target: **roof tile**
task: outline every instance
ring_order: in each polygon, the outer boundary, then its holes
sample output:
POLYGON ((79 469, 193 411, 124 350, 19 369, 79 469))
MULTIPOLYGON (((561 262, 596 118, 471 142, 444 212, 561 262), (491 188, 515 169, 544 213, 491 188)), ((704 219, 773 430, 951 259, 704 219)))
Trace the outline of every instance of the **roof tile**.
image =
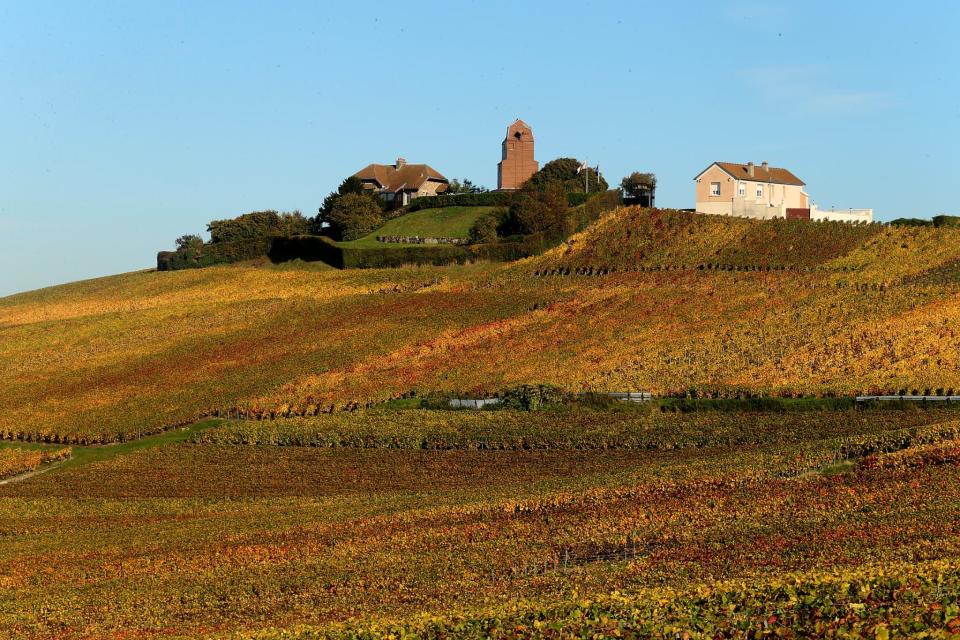
POLYGON ((735 178, 745 180, 803 186, 806 184, 786 168, 769 167, 765 170, 762 165, 754 165, 754 177, 749 176, 748 165, 744 164, 723 162, 716 162, 715 164, 735 178))

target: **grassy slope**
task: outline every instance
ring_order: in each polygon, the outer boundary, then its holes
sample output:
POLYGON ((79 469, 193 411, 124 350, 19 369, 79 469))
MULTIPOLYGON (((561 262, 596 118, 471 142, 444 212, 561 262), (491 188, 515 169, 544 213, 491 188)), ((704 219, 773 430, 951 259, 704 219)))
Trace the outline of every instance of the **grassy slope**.
POLYGON ((377 236, 413 236, 436 237, 455 237, 466 238, 471 227, 478 218, 494 210, 494 207, 478 207, 455 206, 446 208, 426 209, 407 214, 389 221, 383 227, 364 237, 353 241, 338 243, 342 246, 361 248, 370 248, 388 246, 405 246, 392 243, 385 244, 377 241, 377 236))
POLYGON ((563 247, 518 264, 358 271, 317 270, 307 265, 263 266, 239 265, 166 273, 141 272, 66 285, 0 299, 0 431, 4 436, 84 443, 115 440, 194 420, 212 410, 240 406, 256 412, 303 411, 388 399, 412 390, 487 393, 521 382, 548 382, 572 389, 679 391, 749 388, 775 392, 850 393, 869 388, 960 388, 960 353, 957 346, 960 306, 955 282, 910 283, 960 257, 960 236, 952 229, 841 229, 833 225, 792 226, 727 219, 687 218, 628 209, 611 215, 563 247), (794 260, 826 269, 798 272, 718 272, 693 269, 651 273, 622 272, 602 277, 534 277, 534 272, 570 265, 629 266, 638 253, 646 264, 696 264, 716 254, 762 260, 771 254, 766 244, 789 237, 795 246, 814 247, 794 260))

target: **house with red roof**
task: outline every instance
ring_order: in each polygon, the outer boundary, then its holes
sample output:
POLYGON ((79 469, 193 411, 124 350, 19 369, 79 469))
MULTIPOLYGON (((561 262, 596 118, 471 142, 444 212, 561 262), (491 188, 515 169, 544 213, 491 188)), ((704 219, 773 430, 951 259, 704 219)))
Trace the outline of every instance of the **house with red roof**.
POLYGON ((752 161, 746 164, 715 162, 695 177, 696 185, 696 211, 703 214, 726 215, 764 219, 777 218, 810 218, 810 198, 804 189, 805 183, 790 171, 784 168, 770 167, 766 161, 756 166, 752 161))
POLYGON ((744 164, 724 162, 714 162, 694 178, 696 185, 696 211, 703 214, 735 216, 762 219, 780 218, 853 222, 871 222, 873 218, 873 209, 857 209, 825 210, 811 204, 804 182, 788 169, 771 166, 765 161, 758 165, 751 162, 744 164))
POLYGON ((407 206, 414 198, 441 194, 446 191, 449 185, 448 179, 427 164, 409 164, 402 156, 393 165, 370 164, 354 174, 362 183, 365 189, 375 190, 390 206, 397 207, 407 206))

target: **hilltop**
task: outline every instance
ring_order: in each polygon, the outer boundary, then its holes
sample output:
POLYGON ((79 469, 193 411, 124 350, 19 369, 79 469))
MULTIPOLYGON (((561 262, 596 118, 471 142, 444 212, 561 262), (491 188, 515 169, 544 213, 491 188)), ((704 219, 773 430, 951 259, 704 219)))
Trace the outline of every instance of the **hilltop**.
POLYGON ((680 212, 627 208, 618 210, 546 254, 514 263, 338 272, 319 265, 251 263, 179 272, 141 272, 51 288, 1 299, 0 431, 7 437, 73 442, 123 440, 211 414, 238 411, 250 415, 300 415, 371 404, 411 394, 450 393, 490 394, 523 383, 549 383, 567 390, 645 390, 660 394, 741 395, 846 395, 862 391, 960 388, 956 334, 960 321, 960 229, 749 220, 701 216, 680 212))

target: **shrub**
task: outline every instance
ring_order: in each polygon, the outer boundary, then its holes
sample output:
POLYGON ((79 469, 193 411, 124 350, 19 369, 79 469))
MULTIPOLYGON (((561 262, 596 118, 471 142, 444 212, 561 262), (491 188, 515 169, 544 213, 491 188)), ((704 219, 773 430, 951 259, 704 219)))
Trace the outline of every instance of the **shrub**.
POLYGON ((909 218, 899 218, 891 221, 889 225, 896 226, 925 227, 956 227, 960 226, 960 216, 938 215, 931 219, 909 218))
POLYGON ((960 216, 941 215, 933 216, 933 223, 935 227, 956 227, 960 226, 960 216))
POLYGON ((469 239, 472 244, 483 243, 496 242, 498 237, 497 232, 505 217, 505 211, 498 210, 482 216, 475 221, 469 232, 469 239))
POLYGON ((461 181, 457 179, 453 179, 449 183, 447 190, 443 193, 451 195, 464 194, 486 193, 490 190, 480 185, 474 184, 470 179, 464 179, 461 181))
POLYGON ((508 390, 502 396, 501 407, 532 411, 537 410, 548 404, 556 404, 562 402, 565 398, 565 394, 558 386, 542 385, 522 385, 508 390))
POLYGON ((349 193, 338 198, 333 206, 328 219, 334 233, 340 240, 353 240, 365 236, 383 225, 385 221, 381 209, 373 199, 367 195, 355 193, 349 193))
POLYGON ((527 187, 516 195, 499 230, 500 235, 544 233, 550 235, 565 236, 572 232, 572 224, 566 215, 568 207, 567 196, 560 184, 551 184, 543 191, 527 187))
POLYGON ((303 234, 309 231, 309 221, 298 211, 287 213, 279 213, 273 210, 267 210, 245 214, 233 219, 211 221, 207 226, 211 236, 210 244, 248 241, 271 237, 303 234))
POLYGON ((186 250, 190 249, 197 250, 202 249, 204 242, 199 236, 190 234, 191 235, 184 235, 178 238, 175 242, 177 250, 186 250))
POLYGON ((383 212, 386 203, 374 191, 364 188, 363 184, 357 177, 351 176, 342 181, 337 190, 329 194, 324 200, 315 217, 311 219, 309 232, 319 235, 333 234, 339 236, 340 231, 332 221, 330 217, 336 204, 341 197, 350 194, 365 195, 383 212))

